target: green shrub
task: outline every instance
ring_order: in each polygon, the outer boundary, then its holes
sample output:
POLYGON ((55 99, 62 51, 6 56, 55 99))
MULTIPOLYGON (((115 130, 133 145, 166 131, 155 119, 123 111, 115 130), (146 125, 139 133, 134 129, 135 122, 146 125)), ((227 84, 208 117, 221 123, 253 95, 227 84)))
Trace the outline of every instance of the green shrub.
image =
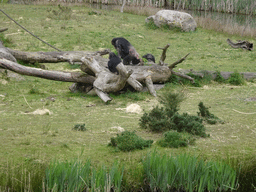
POLYGON ((240 73, 236 72, 235 72, 233 73, 232 73, 227 81, 229 83, 233 85, 242 85, 246 84, 246 82, 242 75, 240 73))
POLYGON ((203 137, 206 137, 205 128, 203 124, 203 119, 197 116, 188 115, 187 113, 180 115, 178 112, 180 104, 184 99, 184 94, 181 92, 177 93, 173 93, 169 91, 162 93, 159 97, 160 103, 164 106, 162 107, 155 106, 149 113, 144 113, 140 120, 139 124, 141 128, 148 129, 154 132, 162 132, 170 130, 175 130, 178 132, 185 132, 203 137))
POLYGON ((174 114, 178 112, 181 102, 184 101, 185 97, 183 92, 182 91, 178 92, 170 92, 169 89, 158 96, 159 100, 159 101, 164 107, 164 111, 165 111, 167 116, 170 117, 174 115, 174 114))
POLYGON ((196 116, 193 116, 186 113, 184 113, 181 115, 177 113, 172 117, 172 129, 173 129, 179 132, 185 132, 189 133, 193 135, 197 135, 203 137, 205 137, 210 136, 205 133, 205 126, 203 125, 203 121, 200 117, 196 116))
POLYGON ((153 142, 153 140, 145 140, 135 134, 135 132, 125 131, 120 134, 121 135, 117 134, 117 137, 112 137, 110 142, 109 145, 110 146, 114 147, 119 150, 124 151, 131 151, 137 149, 143 149, 151 146, 153 142))
POLYGON ((204 106, 203 102, 200 102, 198 106, 199 106, 199 109, 198 116, 202 117, 207 123, 211 124, 215 124, 219 122, 219 123, 223 123, 224 122, 217 117, 211 113, 209 111, 207 107, 205 106, 204 106))
POLYGON ((215 72, 216 76, 214 80, 215 81, 219 83, 225 83, 226 81, 219 71, 217 71, 215 72))
POLYGON ((194 83, 193 83, 188 79, 177 77, 179 76, 171 75, 171 77, 169 79, 170 84, 171 83, 178 84, 187 85, 195 87, 202 87, 202 85, 209 84, 212 80, 212 75, 210 74, 206 71, 202 71, 203 75, 204 76, 193 74, 192 72, 185 74, 193 78, 194 79, 194 83))
POLYGON ((161 132, 165 131, 170 130, 170 123, 168 118, 166 115, 165 111, 163 107, 160 107, 156 106, 148 113, 144 113, 140 120, 139 124, 141 128, 148 129, 153 132, 161 132))
POLYGON ((85 124, 76 124, 73 128, 73 130, 80 131, 86 131, 86 129, 85 124))
POLYGON ((164 134, 164 138, 160 140, 157 142, 161 147, 165 147, 176 148, 184 146, 185 147, 189 144, 194 144, 195 140, 190 134, 183 132, 185 133, 181 133, 174 131, 169 131, 165 133, 164 134))
POLYGON ((34 86, 33 85, 29 91, 29 94, 40 94, 40 92, 38 88, 34 86))

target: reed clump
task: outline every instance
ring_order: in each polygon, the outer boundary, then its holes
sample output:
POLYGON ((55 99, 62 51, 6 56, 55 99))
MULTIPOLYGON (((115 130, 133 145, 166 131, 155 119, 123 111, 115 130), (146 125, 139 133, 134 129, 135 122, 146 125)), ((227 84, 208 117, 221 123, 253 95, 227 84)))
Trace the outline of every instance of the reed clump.
POLYGON ((147 155, 143 161, 143 165, 146 176, 146 181, 150 187, 150 191, 169 191, 173 190, 178 191, 194 192, 195 191, 199 192, 210 191, 222 191, 235 190, 238 186, 237 175, 236 171, 227 164, 223 162, 209 161, 206 162, 194 156, 191 156, 187 154, 182 154, 175 156, 160 155, 156 152, 147 155))
POLYGON ((92 167, 90 160, 87 160, 85 163, 75 160, 72 161, 62 162, 57 161, 51 162, 47 169, 46 168, 45 179, 43 185, 44 191, 53 191, 51 192, 60 191, 93 191, 91 192, 98 191, 121 191, 121 184, 123 177, 123 173, 124 169, 119 167, 118 163, 116 161, 110 169, 107 169, 104 165, 98 168, 92 167))
POLYGON ((199 17, 195 17, 195 19, 199 27, 201 27, 205 29, 213 30, 217 32, 227 33, 227 34, 243 36, 247 37, 251 37, 251 38, 256 36, 256 30, 253 28, 248 24, 243 26, 236 24, 228 24, 230 23, 222 24, 220 21, 214 20, 210 18, 199 17))

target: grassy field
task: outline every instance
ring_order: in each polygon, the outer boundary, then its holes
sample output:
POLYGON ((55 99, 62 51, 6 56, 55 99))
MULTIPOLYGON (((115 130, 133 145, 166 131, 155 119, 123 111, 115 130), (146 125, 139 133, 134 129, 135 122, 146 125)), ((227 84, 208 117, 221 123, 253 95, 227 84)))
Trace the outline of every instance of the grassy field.
MULTIPOLYGON (((135 187, 140 177, 139 173, 140 159, 150 151, 156 150, 164 154, 180 154, 185 152, 205 159, 234 161, 245 168, 255 164, 256 146, 255 142, 256 136, 255 112, 256 106, 256 85, 254 80, 242 86, 236 86, 212 82, 201 87, 196 87, 167 84, 164 90, 184 90, 187 99, 182 103, 180 111, 195 115, 198 111, 198 104, 201 100, 206 106, 210 107, 210 111, 225 122, 224 124, 206 125, 207 131, 211 136, 207 138, 199 138, 194 146, 176 149, 170 148, 161 148, 155 144, 149 149, 130 152, 118 152, 107 146, 111 137, 116 136, 117 132, 113 127, 121 127, 126 130, 133 131, 145 139, 151 139, 155 141, 162 137, 162 134, 151 133, 139 128, 139 120, 143 113, 139 114, 127 113, 122 109, 126 108, 129 104, 136 103, 146 112, 158 104, 158 100, 147 93, 127 93, 120 95, 112 95, 113 101, 106 106, 97 96, 70 93, 68 87, 73 83, 59 82, 24 76, 22 80, 0 78, 0 171, 3 176, 9 169, 13 170, 20 168, 27 162, 32 162, 44 165, 55 159, 62 161, 77 158, 84 161, 89 157, 94 165, 111 165, 116 160, 126 165, 126 172, 130 181, 135 187), (51 113, 47 115, 34 115, 29 113, 37 109, 48 109, 51 113), (82 132, 71 129, 78 124, 85 124, 87 131, 82 132)), ((145 25, 145 16, 141 16, 111 11, 97 10, 93 10, 85 6, 72 6, 69 10, 56 16, 52 10, 59 11, 58 7, 45 5, 35 6, 1 4, 1 8, 18 22, 39 37, 63 51, 76 51, 83 50, 96 51, 107 48, 114 49, 110 42, 112 38, 121 36, 127 38, 141 55, 148 53, 155 55, 157 62, 161 55, 161 50, 156 48, 171 43, 167 53, 166 63, 172 63, 190 52, 190 54, 186 61, 181 64, 176 68, 199 70, 251 72, 256 72, 256 55, 254 50, 250 52, 239 49, 233 49, 227 44, 226 39, 236 40, 242 37, 224 33, 219 33, 199 27, 195 32, 186 33, 161 29, 152 29, 145 25)), ((0 22, 1 27, 8 27, 8 31, 4 33, 3 38, 9 40, 7 46, 13 49, 24 51, 55 51, 25 32, 1 13, 0 22)), ((74 70, 66 62, 56 64, 46 64, 47 69, 69 71, 74 70)), ((255 37, 245 39, 255 43, 255 37)))

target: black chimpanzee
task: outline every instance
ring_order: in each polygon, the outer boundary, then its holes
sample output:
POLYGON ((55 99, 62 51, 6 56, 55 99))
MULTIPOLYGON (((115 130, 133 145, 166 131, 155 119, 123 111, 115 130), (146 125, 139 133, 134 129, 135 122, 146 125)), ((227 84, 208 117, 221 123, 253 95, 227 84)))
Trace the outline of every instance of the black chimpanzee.
POLYGON ((143 62, 136 50, 130 43, 129 41, 122 37, 117 37, 119 38, 113 38, 111 42, 113 46, 114 46, 118 53, 118 56, 122 58, 123 60, 123 64, 125 65, 129 65, 132 61, 132 64, 139 64, 139 63, 143 64, 143 62))
POLYGON ((118 70, 116 68, 117 65, 122 62, 121 60, 115 53, 111 52, 109 54, 108 69, 112 72, 118 74, 118 70))
POLYGON ((155 63, 155 57, 151 54, 147 54, 142 57, 148 60, 146 61, 153 62, 155 63))

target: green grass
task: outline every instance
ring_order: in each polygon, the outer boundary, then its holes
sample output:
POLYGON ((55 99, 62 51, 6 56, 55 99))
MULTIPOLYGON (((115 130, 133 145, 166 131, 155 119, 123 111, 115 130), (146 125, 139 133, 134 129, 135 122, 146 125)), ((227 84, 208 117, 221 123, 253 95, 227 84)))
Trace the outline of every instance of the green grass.
MULTIPOLYGON (((250 172, 255 165, 256 145, 255 104, 256 87, 253 81, 241 86, 212 82, 201 87, 197 87, 169 84, 165 86, 178 91, 182 86, 187 97, 180 107, 180 112, 196 115, 198 111, 198 103, 203 102, 213 114, 225 121, 226 124, 206 125, 206 130, 212 137, 197 139, 195 145, 180 149, 158 147, 154 142, 150 149, 138 150, 131 152, 116 152, 107 146, 111 138, 118 134, 110 128, 119 126, 129 131, 136 131, 136 134, 144 139, 156 141, 162 137, 162 133, 151 133, 139 128, 139 120, 142 114, 127 113, 119 108, 124 108, 132 103, 138 103, 146 113, 158 104, 158 100, 147 93, 127 93, 127 97, 122 95, 113 95, 113 101, 106 106, 97 96, 70 93, 68 87, 73 83, 59 82, 24 76, 24 80, 8 79, 0 79, 0 173, 1 177, 0 190, 4 190, 7 180, 3 179, 8 172, 11 178, 8 183, 17 185, 21 183, 28 188, 39 183, 28 183, 29 176, 22 180, 22 169, 32 178, 42 177, 42 170, 54 159, 61 161, 72 160, 77 157, 84 162, 89 158, 93 165, 104 165, 111 167, 116 160, 125 164, 125 175, 127 186, 140 188, 143 182, 141 168, 141 157, 148 152, 157 149, 160 154, 180 154, 185 152, 194 155, 198 155, 207 160, 236 160, 233 166, 241 164, 243 169, 250 172), (37 109, 48 109, 52 113, 47 115, 39 115, 27 114, 37 109), (74 131, 73 126, 85 123, 86 131, 74 131), (34 169, 32 165, 37 165, 34 169)), ((22 25, 41 38, 63 51, 82 50, 97 51, 102 48, 108 48, 114 50, 110 42, 112 38, 122 36, 128 39, 141 55, 152 52, 158 62, 162 52, 156 47, 163 47, 168 43, 172 44, 167 52, 166 63, 172 63, 190 52, 189 57, 176 68, 200 70, 256 72, 256 57, 254 51, 250 52, 238 49, 232 49, 226 42, 226 38, 237 39, 243 38, 238 36, 225 34, 199 28, 195 32, 187 33, 177 32, 161 29, 149 29, 145 24, 145 16, 139 16, 111 11, 100 10, 101 14, 93 15, 87 14, 93 10, 85 6, 71 6, 72 14, 69 20, 52 19, 48 18, 50 8, 58 10, 58 6, 34 6, 1 4, 1 8, 22 25)), ((8 40, 8 47, 23 51, 54 51, 53 49, 37 40, 25 32, 3 15, 0 18, 1 26, 10 28, 3 34, 8 40)), ((46 64, 47 68, 53 70, 73 70, 64 63, 46 64)), ((248 38, 249 41, 255 42, 254 38, 248 38)), ((250 182, 247 187, 252 187, 250 182)), ((164 89, 156 92, 161 93, 164 89)))

